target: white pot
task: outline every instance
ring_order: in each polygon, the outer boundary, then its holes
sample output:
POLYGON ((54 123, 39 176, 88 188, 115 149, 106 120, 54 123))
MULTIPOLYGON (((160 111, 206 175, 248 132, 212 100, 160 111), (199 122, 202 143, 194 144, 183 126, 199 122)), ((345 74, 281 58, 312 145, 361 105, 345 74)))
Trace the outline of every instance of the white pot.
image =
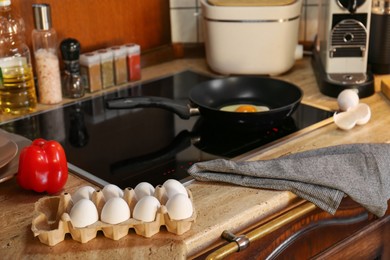
POLYGON ((293 3, 286 5, 272 6, 220 6, 212 5, 206 0, 201 0, 202 12, 205 34, 205 40, 206 56, 208 64, 213 71, 223 74, 251 74, 274 75, 280 74, 289 70, 295 63, 298 40, 299 21, 301 12, 302 0, 289 1, 293 3))

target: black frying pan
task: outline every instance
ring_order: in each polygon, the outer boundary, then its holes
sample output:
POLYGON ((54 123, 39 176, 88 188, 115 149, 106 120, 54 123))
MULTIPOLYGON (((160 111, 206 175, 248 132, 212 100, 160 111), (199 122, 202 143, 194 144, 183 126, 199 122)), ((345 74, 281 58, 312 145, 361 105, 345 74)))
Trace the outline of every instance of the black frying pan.
POLYGON ((157 107, 169 110, 175 113, 184 119, 188 119, 194 115, 201 115, 208 119, 223 123, 244 124, 255 126, 269 126, 280 122, 293 113, 301 101, 303 93, 298 87, 293 84, 281 80, 265 77, 228 77, 230 78, 217 79, 203 82, 192 88, 189 95, 190 104, 184 105, 181 102, 161 97, 150 97, 146 96, 136 97, 120 98, 107 101, 106 107, 110 109, 125 109, 145 107, 157 107), (237 104, 250 104, 269 107, 270 111, 245 113, 243 112, 236 112, 220 111, 221 107, 237 104))

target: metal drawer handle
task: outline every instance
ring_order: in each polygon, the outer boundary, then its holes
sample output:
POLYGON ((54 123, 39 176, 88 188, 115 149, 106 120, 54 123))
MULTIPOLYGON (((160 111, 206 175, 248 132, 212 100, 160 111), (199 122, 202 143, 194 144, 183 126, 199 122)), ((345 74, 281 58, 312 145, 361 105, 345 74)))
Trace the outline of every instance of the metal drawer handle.
POLYGON ((237 236, 235 235, 231 232, 227 230, 224 230, 222 234, 222 238, 223 238, 230 242, 234 242, 237 243, 238 247, 238 251, 240 251, 248 247, 250 243, 250 240, 244 235, 237 236))

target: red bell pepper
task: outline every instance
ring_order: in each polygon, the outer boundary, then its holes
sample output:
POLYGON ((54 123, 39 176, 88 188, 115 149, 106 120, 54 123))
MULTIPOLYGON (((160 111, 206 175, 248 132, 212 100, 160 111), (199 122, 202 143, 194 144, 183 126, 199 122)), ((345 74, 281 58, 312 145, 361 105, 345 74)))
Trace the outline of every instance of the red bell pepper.
POLYGON ((23 188, 29 190, 33 190, 37 192, 43 192, 45 191, 51 194, 55 193, 61 190, 67 181, 68 175, 68 170, 66 156, 62 146, 57 142, 52 140, 48 141, 40 138, 34 140, 31 145, 26 147, 21 151, 19 159, 19 167, 17 177, 18 184, 23 188))

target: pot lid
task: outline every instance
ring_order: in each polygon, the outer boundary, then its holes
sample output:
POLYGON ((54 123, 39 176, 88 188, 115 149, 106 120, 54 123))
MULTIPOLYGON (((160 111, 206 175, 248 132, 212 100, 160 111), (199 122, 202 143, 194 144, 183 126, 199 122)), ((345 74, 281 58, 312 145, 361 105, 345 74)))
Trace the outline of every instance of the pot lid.
POLYGON ((209 4, 219 6, 278 6, 289 5, 294 3, 298 0, 208 0, 209 4))

